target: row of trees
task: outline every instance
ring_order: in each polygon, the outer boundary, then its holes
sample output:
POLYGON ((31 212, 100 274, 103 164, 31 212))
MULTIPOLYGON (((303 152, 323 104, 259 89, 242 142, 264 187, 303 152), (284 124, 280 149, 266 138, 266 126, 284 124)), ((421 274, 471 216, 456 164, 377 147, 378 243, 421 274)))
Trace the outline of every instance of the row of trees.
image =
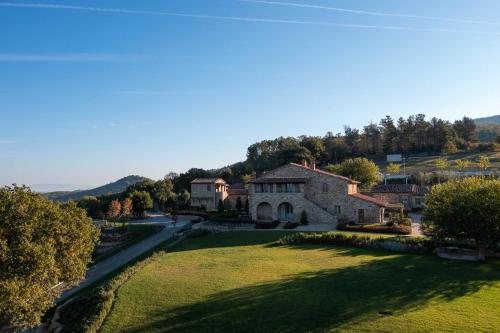
POLYGON ((162 210, 183 208, 188 204, 190 197, 188 190, 183 190, 178 193, 175 192, 173 182, 169 177, 157 181, 149 180, 144 180, 130 186, 122 193, 107 195, 97 197, 93 196, 87 196, 77 201, 78 206, 85 209, 92 218, 100 218, 117 219, 135 217, 139 218, 144 217, 146 211, 153 209, 162 210))
POLYGON ((382 119, 379 124, 371 123, 360 130, 346 126, 343 133, 334 134, 330 132, 323 137, 303 136, 298 138, 282 137, 272 140, 265 140, 254 144, 249 147, 247 153, 247 160, 244 166, 249 170, 254 170, 258 172, 278 166, 288 162, 299 162, 303 160, 315 161, 324 165, 338 163, 347 158, 363 156, 379 156, 396 153, 420 153, 425 152, 440 153, 444 152, 451 153, 456 152, 458 148, 463 149, 469 149, 477 142, 476 131, 476 125, 472 119, 466 117, 453 123, 437 118, 427 121, 422 113, 406 118, 400 118, 396 121, 389 116, 382 119))

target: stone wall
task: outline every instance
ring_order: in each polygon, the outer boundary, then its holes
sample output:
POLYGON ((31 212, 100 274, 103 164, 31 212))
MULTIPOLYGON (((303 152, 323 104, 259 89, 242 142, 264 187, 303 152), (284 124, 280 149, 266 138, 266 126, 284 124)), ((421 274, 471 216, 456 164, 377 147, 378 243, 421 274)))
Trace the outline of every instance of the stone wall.
POLYGON ((278 220, 278 208, 281 203, 286 202, 290 203, 293 207, 296 221, 299 221, 302 210, 305 210, 311 223, 336 223, 339 216, 342 216, 353 221, 358 221, 358 210, 364 208, 365 222, 370 223, 381 222, 381 209, 375 204, 350 196, 349 193, 356 193, 357 189, 356 184, 351 184, 348 179, 339 178, 308 168, 303 167, 292 164, 289 164, 263 174, 260 178, 275 178, 286 177, 307 178, 306 183, 300 185, 301 193, 276 193, 276 188, 275 186, 272 193, 255 193, 255 185, 250 186, 250 213, 253 219, 256 219, 258 205, 263 202, 267 202, 272 206, 273 220, 278 220), (337 210, 340 206, 340 215, 337 210))
POLYGON ((207 191, 207 184, 191 184, 191 206, 198 207, 205 206, 209 210, 213 210, 217 209, 217 204, 215 201, 215 184, 211 184, 211 191, 207 191))

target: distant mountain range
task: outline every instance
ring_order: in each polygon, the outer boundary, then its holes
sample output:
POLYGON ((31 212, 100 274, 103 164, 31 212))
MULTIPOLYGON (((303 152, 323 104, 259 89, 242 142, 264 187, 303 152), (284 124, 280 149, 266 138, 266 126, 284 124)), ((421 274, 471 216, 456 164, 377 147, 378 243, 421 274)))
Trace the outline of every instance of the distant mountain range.
POLYGON ((496 115, 492 116, 486 117, 474 119, 474 122, 477 124, 500 124, 500 115, 496 115))
POLYGON ((136 183, 140 181, 149 179, 144 177, 135 175, 131 175, 120 179, 114 182, 92 189, 85 190, 67 191, 60 191, 44 193, 43 195, 51 200, 64 202, 71 200, 77 200, 82 198, 86 196, 98 196, 107 194, 111 194, 123 192, 127 187, 136 183))

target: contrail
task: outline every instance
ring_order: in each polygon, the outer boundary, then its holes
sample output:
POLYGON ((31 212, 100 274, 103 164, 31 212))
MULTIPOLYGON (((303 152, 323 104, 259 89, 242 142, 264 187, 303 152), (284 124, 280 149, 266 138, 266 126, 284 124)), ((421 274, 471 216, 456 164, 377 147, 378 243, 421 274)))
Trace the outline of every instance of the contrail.
POLYGON ((273 5, 286 6, 316 9, 358 14, 364 15, 379 16, 396 17, 431 20, 451 22, 466 23, 482 24, 491 25, 498 25, 498 23, 479 20, 474 20, 458 18, 428 16, 405 14, 369 11, 350 9, 326 6, 304 4, 300 3, 295 3, 278 1, 256 0, 238 0, 236 1, 243 2, 273 5))
POLYGON ((440 32, 465 33, 495 35, 500 35, 500 32, 451 29, 425 28, 417 28, 401 26, 371 25, 367 25, 339 23, 278 19, 274 19, 247 17, 220 16, 196 14, 189 14, 173 12, 135 10, 112 8, 93 7, 53 4, 33 3, 35 4, 21 3, 0 3, 0 7, 23 8, 50 9, 85 11, 126 14, 149 15, 179 17, 217 20, 250 22, 269 23, 295 25, 313 26, 336 27, 359 29, 374 30, 412 31, 415 32, 440 32))

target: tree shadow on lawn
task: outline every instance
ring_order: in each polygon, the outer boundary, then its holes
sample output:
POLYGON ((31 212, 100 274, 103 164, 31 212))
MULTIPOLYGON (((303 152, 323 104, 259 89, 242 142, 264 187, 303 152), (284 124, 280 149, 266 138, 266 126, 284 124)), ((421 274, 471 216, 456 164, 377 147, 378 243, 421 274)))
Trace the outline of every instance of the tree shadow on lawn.
MULTIPOLYGON (((346 328, 350 323, 376 319, 381 316, 391 316, 418 309, 433 301, 447 302, 460 297, 474 293, 483 287, 492 285, 500 279, 500 266, 484 264, 441 261, 424 256, 391 254, 355 266, 294 275, 283 280, 226 291, 211 295, 203 301, 150 313, 148 323, 136 323, 124 331, 131 333, 149 331, 169 333, 193 332, 319 332, 334 328, 346 328)), ((349 256, 355 252, 345 251, 340 255, 349 256)))

